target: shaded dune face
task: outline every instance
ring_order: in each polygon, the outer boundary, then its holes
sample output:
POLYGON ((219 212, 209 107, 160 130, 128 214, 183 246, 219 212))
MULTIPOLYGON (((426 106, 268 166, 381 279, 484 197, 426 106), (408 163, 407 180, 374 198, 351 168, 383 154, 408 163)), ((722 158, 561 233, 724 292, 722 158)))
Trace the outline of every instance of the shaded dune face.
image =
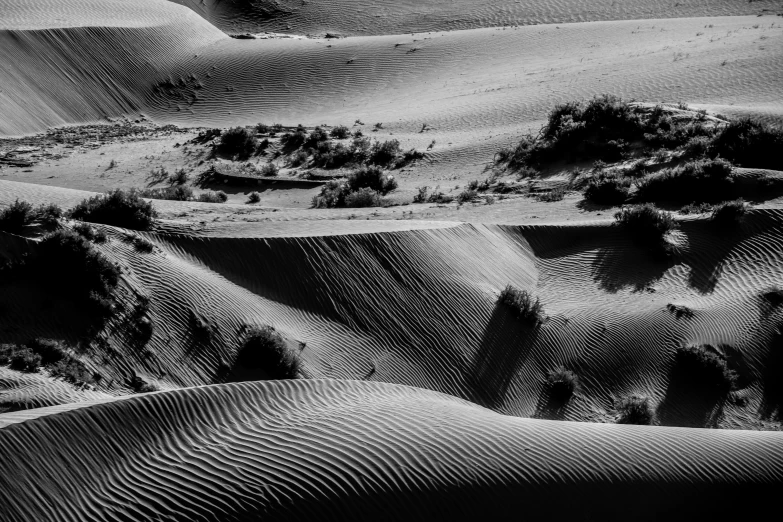
POLYGON ((229 34, 271 32, 302 34, 374 35, 437 31, 448 31, 489 27, 585 22, 603 20, 630 20, 660 18, 684 18, 705 16, 754 15, 765 10, 779 7, 771 0, 756 1, 752 6, 727 0, 711 2, 685 1, 673 4, 659 0, 649 1, 633 0, 620 3, 609 0, 560 0, 549 2, 529 0, 491 0, 480 2, 465 0, 402 0, 392 4, 379 0, 316 0, 303 3, 296 0, 170 0, 188 7, 229 34))
POLYGON ((629 512, 641 520, 703 516, 725 520, 734 515, 761 516, 772 485, 783 478, 782 440, 779 433, 673 429, 566 423, 510 418, 434 392, 387 384, 340 381, 291 381, 224 385, 161 393, 40 416, 0 428, 0 513, 4 520, 136 520, 160 518, 167 520, 347 519, 418 520, 524 516, 569 519, 576 515, 626 521, 629 512))
MULTIPOLYGON (((214 8, 230 14, 246 5, 262 8, 269 3, 193 3, 195 11, 165 0, 146 0, 130 4, 109 0, 79 0, 50 9, 49 3, 2 0, 0 7, 7 16, 0 24, 0 57, 9 72, 0 78, 0 100, 5 110, 0 135, 19 135, 43 130, 49 126, 145 115, 158 123, 219 126, 279 121, 288 124, 348 124, 362 117, 395 124, 413 140, 425 121, 453 145, 451 154, 470 161, 486 161, 509 140, 503 135, 476 140, 478 130, 511 129, 518 135, 521 123, 541 120, 553 104, 605 92, 646 100, 681 100, 718 107, 723 112, 783 114, 775 86, 781 83, 781 53, 774 52, 783 30, 773 27, 752 28, 758 22, 751 16, 591 22, 607 17, 583 14, 573 19, 590 23, 486 29, 487 21, 480 17, 464 26, 409 27, 405 19, 427 20, 420 9, 441 13, 446 6, 440 3, 393 6, 380 10, 386 14, 378 19, 373 9, 313 2, 290 7, 296 20, 318 20, 310 9, 340 20, 352 20, 357 10, 377 20, 395 20, 394 12, 405 14, 396 25, 360 33, 360 38, 289 40, 232 40, 198 13, 214 8), (688 59, 676 59, 675 47, 688 59)), ((715 3, 717 11, 706 14, 748 14, 742 9, 758 9, 760 4, 715 3)), ((520 6, 499 3, 496 7, 501 14, 520 6)), ((298 32, 324 35, 312 25, 298 32)), ((696 10, 703 4, 680 3, 696 10)), ((639 3, 639 9, 650 9, 649 3, 639 3)), ((297 32, 296 23, 284 32, 297 32)), ((548 24, 563 21, 545 18, 548 24)))
MULTIPOLYGON (((156 252, 141 256, 109 226, 110 242, 96 247, 123 267, 129 303, 135 294, 151 296, 150 317, 155 329, 142 347, 130 336, 122 313, 109 328, 116 355, 96 347, 94 358, 106 382, 124 383, 135 372, 158 380, 164 388, 221 383, 220 365, 235 361, 248 325, 273 325, 301 357, 305 377, 367 380, 400 383, 447 393, 513 416, 614 422, 614 399, 631 394, 650 396, 660 424, 677 426, 747 428, 778 415, 780 401, 769 393, 778 374, 768 363, 774 355, 773 336, 783 317, 783 308, 763 296, 780 285, 783 248, 780 211, 755 209, 738 229, 727 232, 704 220, 683 222, 684 251, 674 259, 655 260, 629 236, 607 223, 553 226, 507 226, 457 223, 336 221, 310 224, 305 232, 298 223, 227 225, 184 233, 172 224, 142 235, 156 245, 156 252), (689 344, 727 346, 724 355, 740 377, 736 395, 702 397, 699 389, 676 377, 676 349, 689 344), (526 326, 496 300, 508 283, 530 291, 542 301, 547 319, 537 327, 526 326), (581 387, 566 405, 553 400, 546 382, 547 372, 563 364, 577 373, 581 387), (194 316, 206 321, 214 336, 201 342, 194 334, 194 316), (139 357, 143 347, 157 354, 153 360, 139 357)), ((49 323, 17 301, 2 301, 13 323, 29 336, 67 337, 51 313, 49 323)), ((33 202, 55 200, 59 190, 39 187, 22 192, 33 202)), ((64 202, 73 195, 64 190, 64 202)))

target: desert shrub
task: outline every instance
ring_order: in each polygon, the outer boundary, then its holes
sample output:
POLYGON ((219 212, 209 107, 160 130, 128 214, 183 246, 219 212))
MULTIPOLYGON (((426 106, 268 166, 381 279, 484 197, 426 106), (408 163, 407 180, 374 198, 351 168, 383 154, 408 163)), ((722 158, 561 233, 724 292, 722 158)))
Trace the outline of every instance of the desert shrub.
POLYGON ((734 195, 735 187, 731 164, 722 159, 705 159, 689 162, 673 169, 667 169, 644 180, 638 186, 637 198, 641 201, 673 201, 714 202, 728 199, 734 195))
POLYGON ((654 246, 658 245, 663 241, 665 234, 676 229, 679 226, 670 213, 658 209, 652 204, 647 203, 624 208, 615 214, 615 219, 617 224, 627 230, 634 238, 637 242, 650 246, 654 246))
POLYGON ((69 212, 69 216, 74 219, 96 223, 111 225, 130 229, 143 230, 149 229, 158 215, 151 203, 144 201, 138 191, 132 189, 128 191, 117 189, 102 195, 98 195, 84 200, 69 212))
POLYGON ((154 250, 154 244, 150 241, 143 237, 139 236, 131 236, 131 242, 137 252, 144 253, 152 253, 154 250))
POLYGON ((300 372, 300 361, 298 355, 289 349, 281 336, 271 326, 251 327, 246 335, 237 359, 237 364, 254 369, 258 368, 262 369, 273 379, 295 379, 300 372))
POLYGON ((232 156, 241 156, 245 157, 251 155, 256 149, 258 142, 254 131, 241 127, 234 127, 223 132, 220 138, 220 141, 217 146, 217 151, 222 154, 232 156))
POLYGON ((136 393, 148 393, 153 392, 161 390, 156 384, 148 382, 139 376, 134 376, 130 381, 130 386, 134 391, 136 393))
POLYGON ((427 197, 427 203, 432 203, 445 204, 450 203, 455 199, 451 196, 443 193, 444 192, 436 191, 432 193, 427 197))
POLYGON ((114 290, 119 282, 120 270, 118 266, 112 263, 98 251, 85 239, 71 230, 59 230, 44 237, 39 244, 36 258, 28 265, 33 274, 50 288, 56 288, 78 302, 82 302, 84 308, 94 321, 101 325, 106 320, 113 310, 111 299, 114 290))
POLYGON ((363 163, 368 161, 371 155, 372 145, 370 138, 358 136, 353 139, 349 150, 353 161, 357 163, 363 163))
POLYGON ((330 134, 331 137, 337 139, 345 139, 349 137, 350 133, 350 129, 346 126, 341 125, 335 127, 331 129, 330 134))
POLYGON ((0 230, 7 232, 18 234, 23 232, 24 228, 32 224, 35 219, 35 213, 31 204, 25 201, 20 201, 17 199, 14 203, 0 212, 0 230))
POLYGON ((289 159, 289 163, 291 167, 298 167, 306 163, 309 155, 305 152, 300 150, 295 152, 291 155, 289 159))
POLYGON ((305 143, 307 139, 307 131, 300 125, 297 129, 291 132, 286 132, 281 136, 280 141, 286 151, 292 151, 301 148, 305 143))
POLYGON ((255 127, 256 132, 259 134, 268 134, 270 131, 270 127, 267 125, 263 123, 257 123, 255 127))
POLYGON ((346 183, 352 192, 364 188, 370 188, 382 194, 385 194, 397 188, 397 181, 390 175, 385 175, 383 169, 378 166, 363 166, 351 172, 346 183))
POLYGON ((248 203, 252 204, 254 203, 258 203, 260 200, 260 194, 256 191, 252 191, 248 196, 248 203))
POLYGON ((335 180, 330 180, 322 187, 319 195, 313 197, 312 206, 315 208, 326 208, 341 207, 345 205, 345 198, 350 192, 348 186, 335 180))
POLYGON ((783 156, 781 152, 783 148, 783 130, 775 128, 746 119, 729 123, 713 140, 709 152, 713 156, 717 155, 743 167, 783 170, 783 156))
POLYGON ((70 357, 60 360, 48 367, 51 376, 61 378, 72 383, 91 383, 94 379, 94 375, 80 360, 70 357))
POLYGON ((533 298, 532 294, 525 290, 521 290, 509 284, 501 292, 498 299, 498 303, 510 308, 515 315, 524 322, 535 325, 543 322, 545 317, 543 307, 538 298, 533 298))
POLYGON ((413 203, 423 203, 427 201, 428 193, 428 187, 425 186, 416 188, 418 192, 413 198, 413 203))
POLYGON ((603 172, 590 178, 585 189, 584 194, 586 199, 597 204, 610 205, 615 205, 623 203, 628 197, 630 189, 630 180, 619 174, 610 172, 605 174, 603 172))
POLYGON ((25 372, 36 372, 41 365, 41 356, 35 353, 27 347, 17 347, 10 357, 10 368, 14 370, 25 372))
POLYGON ((197 201, 201 202, 214 203, 225 203, 228 198, 227 194, 223 191, 205 191, 198 195, 197 201))
POLYGON ((26 342, 26 346, 41 357, 41 364, 46 365, 50 365, 70 356, 70 349, 61 341, 51 339, 39 338, 26 342))
POLYGON ((557 187, 550 190, 536 195, 537 200, 543 202, 554 202, 561 201, 565 198, 566 191, 564 187, 557 187))
POLYGON ((369 162, 372 164, 382 166, 388 166, 393 165, 398 156, 402 154, 399 141, 397 140, 390 140, 382 142, 374 142, 371 148, 369 162))
POLYGON ((706 155, 709 150, 711 143, 711 139, 706 136, 698 136, 696 137, 691 137, 688 141, 683 147, 686 152, 695 156, 699 156, 700 157, 706 155))
POLYGON ((615 400, 614 407, 618 413, 617 422, 621 424, 647 425, 651 425, 654 415, 654 411, 647 396, 629 395, 615 400))
POLYGON ((747 212, 747 207, 742 199, 737 199, 732 201, 726 201, 716 205, 712 211, 711 220, 720 225, 727 226, 739 224, 747 212))
POLYGON ((722 392, 728 392, 735 386, 738 375, 728 367, 726 359, 713 347, 709 345, 701 346, 685 346, 677 349, 675 362, 677 370, 690 381, 691 385, 708 390, 722 392))
POLYGON ((188 201, 193 199, 193 192, 192 188, 180 185, 174 185, 174 186, 159 188, 148 188, 141 190, 139 194, 144 198, 161 200, 184 201, 188 201))
POLYGON ((173 185, 181 185, 185 184, 189 180, 189 176, 184 168, 180 168, 175 170, 174 174, 169 177, 169 183, 173 185))
POLYGON ((461 204, 463 203, 472 201, 478 197, 478 192, 474 189, 468 188, 460 193, 457 197, 457 202, 461 204))
POLYGON ((75 224, 72 228, 72 230, 87 240, 92 241, 96 243, 104 243, 107 239, 107 235, 101 230, 97 230, 93 227, 88 224, 83 222, 80 222, 75 224))
POLYGON ((316 149, 322 144, 328 143, 329 138, 329 134, 325 130, 319 126, 314 129, 307 137, 303 145, 303 148, 308 149, 316 149))
POLYGON ((63 210, 58 205, 52 204, 44 204, 46 205, 41 205, 35 209, 36 220, 37 220, 39 224, 44 230, 51 231, 55 230, 59 225, 59 221, 63 216, 63 210))
POLYGON ((4 365, 9 364, 11 356, 13 355, 16 349, 16 345, 12 344, 2 343, 4 344, 0 344, 0 365, 4 365))
POLYGON ((549 387, 549 393, 551 398, 559 402, 567 402, 578 388, 578 376, 572 371, 560 366, 548 372, 547 377, 547 383, 549 387))
POLYGON ((191 330, 194 338, 197 342, 202 344, 209 343, 212 338, 212 330, 208 322, 195 313, 191 311, 190 320, 191 330))
POLYGON ((273 163, 269 162, 262 165, 258 172, 263 176, 272 177, 278 175, 279 171, 279 167, 273 163))
POLYGON ((349 193, 345 198, 345 206, 357 208, 360 207, 375 207, 383 205, 382 198, 378 192, 368 187, 364 187, 349 193))
POLYGON ((693 202, 680 208, 679 212, 686 215, 691 214, 702 214, 711 212, 713 208, 712 204, 704 203, 699 203, 693 202))

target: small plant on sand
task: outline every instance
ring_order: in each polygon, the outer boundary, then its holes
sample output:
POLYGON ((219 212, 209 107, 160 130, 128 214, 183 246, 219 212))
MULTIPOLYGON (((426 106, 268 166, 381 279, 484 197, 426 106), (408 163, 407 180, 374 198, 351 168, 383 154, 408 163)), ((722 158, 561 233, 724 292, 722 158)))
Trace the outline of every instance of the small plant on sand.
POLYGON ((680 208, 679 213, 687 215, 700 214, 704 214, 712 212, 713 208, 712 204, 706 203, 699 203, 693 202, 680 208))
POLYGON ((223 191, 205 191, 198 195, 197 201, 201 202, 210 203, 225 203, 228 198, 227 194, 223 191))
POLYGON ((350 129, 346 126, 340 125, 332 128, 330 132, 330 136, 335 139, 345 139, 349 137, 350 133, 350 129))
POLYGON ((154 243, 153 243, 145 238, 137 235, 132 235, 130 241, 134 247, 137 252, 142 253, 148 254, 154 252, 154 243))
POLYGON ((628 198, 631 182, 630 180, 617 173, 609 172, 602 172, 590 178, 585 189, 584 194, 587 200, 597 204, 606 205, 615 205, 622 204, 628 198))
POLYGON ((724 226, 731 226, 739 224, 743 219, 747 212, 747 206, 742 199, 736 199, 738 200, 728 201, 716 205, 712 211, 711 220, 717 224, 724 226))
POLYGON ((545 317, 542 304, 538 298, 534 299, 532 295, 525 290, 521 290, 509 284, 501 291, 498 299, 498 303, 508 307, 523 321, 532 325, 536 325, 544 321, 545 317))
POLYGON ((418 192, 413 198, 413 203, 423 203, 427 201, 429 188, 426 186, 416 188, 418 192))
POLYGON ((260 167, 259 172, 262 176, 269 177, 277 176, 279 172, 279 167, 273 163, 269 162, 264 164, 260 167))
POLYGON ((557 187, 542 193, 536 195, 536 200, 543 202, 556 202, 561 201, 565 198, 566 190, 564 187, 557 187))
POLYGON ((478 192, 474 189, 467 189, 458 194, 457 199, 458 204, 461 204, 473 201, 478 198, 478 192))
POLYGON ((654 411, 650 403, 649 397, 636 395, 632 394, 615 400, 614 407, 618 414, 617 419, 617 423, 622 424, 647 425, 651 425, 654 415, 654 411))
POLYGON ((579 384, 577 375, 572 371, 560 366, 548 372, 547 377, 547 383, 549 387, 550 398, 558 402, 565 403, 570 399, 578 388, 579 384))
POLYGON ((223 132, 220 138, 220 141, 217 146, 217 151, 222 154, 230 156, 234 156, 247 157, 254 153, 258 145, 258 141, 254 131, 243 127, 234 127, 223 132))
POLYGON ((174 186, 159 188, 146 188, 140 191, 140 195, 145 198, 161 200, 182 201, 188 201, 193 199, 193 192, 192 188, 180 185, 174 185, 174 186))
POLYGON ((345 198, 345 206, 357 208, 360 207, 377 207, 383 205, 383 200, 378 192, 368 187, 364 187, 349 193, 345 198))
POLYGON ((347 182, 348 187, 353 191, 366 187, 377 191, 383 195, 397 188, 397 183, 393 176, 385 174, 383 168, 376 166, 363 166, 353 171, 349 176, 347 182))
POLYGON ((41 365, 41 356, 35 353, 27 347, 17 347, 10 356, 10 368, 14 370, 31 373, 36 372, 41 365))
POLYGON ((95 228, 84 222, 80 222, 73 225, 72 230, 87 240, 97 243, 103 243, 107 241, 107 235, 101 230, 95 228))
POLYGON ((288 347, 282 337, 271 326, 251 327, 246 335, 237 360, 237 364, 250 368, 261 368, 273 379, 294 379, 299 375, 301 365, 298 355, 288 347))
POLYGON ((722 159, 709 160, 705 159, 686 163, 673 169, 666 169, 642 181, 638 186, 637 198, 642 201, 658 202, 662 201, 697 202, 713 202, 725 200, 733 196, 736 190, 733 177, 731 164, 722 159))
POLYGON ((251 204, 257 203, 261 200, 260 195, 257 191, 252 191, 248 196, 248 203, 251 204))
POLYGON ((710 157, 718 156, 742 167, 778 170, 783 170, 783 156, 780 151, 783 150, 783 130, 749 120, 743 119, 729 124, 713 140, 709 150, 710 157))
POLYGON ((670 213, 657 209, 654 205, 647 203, 624 208, 615 214, 616 223, 630 234, 636 242, 649 247, 663 247, 666 234, 677 229, 678 225, 670 213))
POLYGON ((59 220, 63 213, 59 206, 53 204, 43 205, 35 208, 26 201, 19 201, 18 198, 15 202, 0 212, 0 231, 10 232, 16 234, 21 234, 25 232, 27 228, 33 225, 38 225, 45 230, 55 230, 59 224, 59 220))
POLYGON ((718 350, 709 344, 699 346, 687 346, 678 348, 676 354, 676 365, 678 370, 689 379, 690 383, 697 387, 722 393, 726 393, 735 387, 738 375, 729 368, 725 356, 718 350))
POLYGON ((256 132, 259 134, 267 134, 270 132, 270 128, 267 124, 261 123, 257 123, 255 127, 256 132))
POLYGON ((146 230, 151 227, 157 214, 152 204, 143 199, 137 190, 132 189, 128 191, 117 189, 106 194, 95 196, 84 200, 69 212, 69 217, 77 220, 110 225, 131 229, 146 230))
POLYGON ((184 185, 189 180, 189 176, 184 168, 180 168, 175 170, 174 174, 169 177, 169 183, 173 185, 184 185))

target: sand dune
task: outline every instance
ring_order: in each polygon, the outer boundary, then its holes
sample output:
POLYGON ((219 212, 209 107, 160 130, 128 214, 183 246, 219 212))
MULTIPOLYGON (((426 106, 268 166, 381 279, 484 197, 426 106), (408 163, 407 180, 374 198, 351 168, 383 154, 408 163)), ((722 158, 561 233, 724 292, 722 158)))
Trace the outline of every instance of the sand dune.
POLYGON ((545 516, 558 520, 587 515, 610 520, 627 519, 629 513, 642 520, 694 516, 727 519, 732 515, 764 516, 773 485, 783 478, 780 433, 712 431, 561 423, 504 417, 474 405, 428 391, 379 383, 315 381, 223 385, 159 394, 46 415, 0 428, 0 493, 3 519, 94 520, 164 519, 171 520, 256 520, 261 514, 267 519, 436 519, 487 517, 545 516), (741 499, 741 507, 726 499, 741 499))
MULTIPOLYGON (((765 304, 764 293, 781 286, 783 243, 779 210, 755 210, 738 231, 725 235, 704 219, 684 221, 685 252, 670 263, 658 263, 607 221, 591 224, 506 226, 440 222, 325 222, 302 227, 301 222, 222 224, 194 228, 171 223, 144 235, 158 247, 153 254, 138 255, 120 232, 107 228, 113 239, 100 249, 124 267, 130 301, 134 294, 149 295, 155 331, 147 345, 157 356, 141 359, 119 316, 113 339, 121 357, 102 355, 101 373, 121 390, 132 373, 140 373, 168 388, 220 381, 219 366, 234 359, 247 325, 270 324, 293 343, 307 343, 301 354, 307 376, 373 380, 412 385, 462 397, 507 414, 534 417, 612 421, 612 399, 632 393, 650 396, 659 409, 660 423, 670 425, 738 427, 760 427, 777 413, 778 404, 768 391, 774 387, 765 371, 781 309, 765 304), (693 343, 731 346, 730 359, 741 369, 740 401, 720 398, 695 404, 672 378, 676 347, 693 343), (530 331, 495 303, 499 291, 508 284, 530 289, 542 299, 549 321, 530 331), (567 408, 555 408, 548 396, 545 373, 562 363, 576 369, 583 387, 567 408), (207 346, 193 345, 192 316, 205 318, 216 333, 207 346), (687 310, 685 317, 671 310, 687 310)), ((15 322, 28 330, 40 323, 15 304, 15 322)), ((63 332, 50 325, 47 337, 63 332)))
POLYGON ((480 2, 465 0, 402 0, 392 4, 377 0, 340 0, 334 1, 316 0, 303 3, 296 0, 237 0, 229 2, 224 0, 171 0, 188 7, 229 34, 268 32, 322 35, 328 33, 346 36, 392 34, 435 31, 449 31, 487 27, 616 20, 667 18, 683 18, 703 16, 751 15, 779 12, 779 5, 772 1, 766 0, 744 3, 725 0, 702 2, 691 0, 673 3, 657 0, 644 2, 639 0, 625 1, 620 3, 609 0, 562 0, 547 2, 528 0, 491 0, 480 2))

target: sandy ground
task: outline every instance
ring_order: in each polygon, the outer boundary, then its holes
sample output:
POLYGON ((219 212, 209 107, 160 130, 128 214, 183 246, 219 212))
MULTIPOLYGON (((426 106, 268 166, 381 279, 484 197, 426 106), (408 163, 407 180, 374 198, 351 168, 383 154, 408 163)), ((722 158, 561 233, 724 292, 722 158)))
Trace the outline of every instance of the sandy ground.
MULTIPOLYGON (((123 269, 119 300, 131 307, 146 295, 153 332, 141 348, 121 313, 105 329, 105 343, 79 355, 102 379, 98 385, 77 386, 43 372, 26 374, 0 366, 0 518, 11 520, 248 520, 257 518, 416 519, 543 514, 555 518, 645 519, 735 516, 729 494, 750 518, 760 516, 768 494, 783 478, 780 429, 783 407, 779 353, 783 307, 775 298, 783 287, 783 198, 771 192, 758 196, 743 224, 732 231, 719 230, 703 215, 679 215, 681 252, 665 261, 656 260, 612 223, 617 207, 589 205, 575 189, 554 203, 537 197, 565 180, 563 172, 530 182, 524 194, 486 195, 464 204, 412 203, 421 186, 456 196, 472 181, 485 179, 497 151, 540 127, 554 105, 603 93, 675 107, 679 102, 717 114, 783 124, 783 13, 778 2, 444 1, 383 3, 372 0, 246 2, 139 0, 0 1, 0 209, 18 200, 68 207, 106 190, 167 186, 155 173, 184 169, 192 181, 222 159, 192 140, 206 128, 256 124, 348 126, 376 140, 393 139, 427 154, 394 174, 400 185, 383 208, 311 209, 321 185, 302 183, 302 171, 271 154, 254 156, 250 163, 278 162, 280 175, 248 186, 215 181, 202 189, 225 190, 228 202, 153 201, 161 220, 147 233, 96 225, 109 239, 95 248, 123 269), (267 382, 264 370, 251 375, 255 382, 229 383, 222 368, 236 357, 248 325, 273 325, 302 360, 301 380, 267 382), (676 371, 677 348, 694 343, 718 346, 740 375, 736 389, 724 397, 695 393, 676 371), (496 299, 507 284, 531 290, 542 301, 547 320, 534 329, 523 327, 496 299), (618 426, 617 398, 635 394, 648 397, 655 408, 654 426, 618 426), (552 400, 546 373, 562 364, 579 374, 579 389, 565 406, 552 400), (133 395, 129 382, 134 375, 158 386, 159 393, 133 395), (206 341, 196 341, 193 321, 202 321, 214 334, 206 341), (152 243, 151 253, 140 253, 128 240, 130 233, 152 243), (565 497, 577 505, 552 516, 552 506, 565 497)), ((71 301, 25 281, 6 281, 0 296, 0 344, 46 336, 76 342, 71 301)), ((0 231, 0 259, 18 258, 32 243, 0 231)))

